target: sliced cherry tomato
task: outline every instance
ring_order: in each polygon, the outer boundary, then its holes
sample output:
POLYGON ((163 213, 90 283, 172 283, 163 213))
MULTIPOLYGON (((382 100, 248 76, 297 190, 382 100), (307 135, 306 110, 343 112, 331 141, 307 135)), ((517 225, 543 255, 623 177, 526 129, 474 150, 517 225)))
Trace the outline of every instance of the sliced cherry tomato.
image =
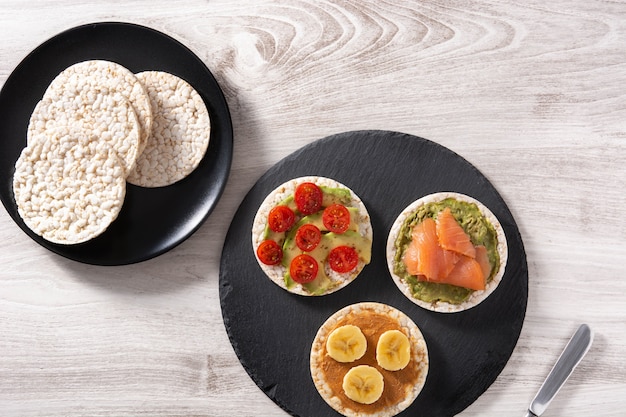
POLYGON ((322 220, 324 225, 330 232, 339 233, 343 233, 348 230, 350 223, 350 213, 346 207, 340 204, 332 204, 325 209, 322 216, 322 220))
POLYGON ((317 247, 321 240, 321 233, 320 229, 316 226, 312 224, 304 224, 296 230, 295 241, 296 245, 303 251, 309 252, 317 247))
POLYGON ((257 249, 257 256, 261 262, 267 265, 276 265, 280 263, 283 257, 283 253, 281 248, 278 243, 271 239, 267 239, 262 242, 257 249))
POLYGON ((318 273, 318 263, 314 258, 307 254, 302 254, 295 257, 292 261, 290 267, 290 274, 293 280, 301 284, 306 283, 313 281, 316 277, 318 273))
POLYGON ((276 232, 284 232, 288 230, 292 227, 295 222, 295 215, 293 211, 288 207, 283 205, 279 205, 271 209, 268 216, 268 224, 270 229, 276 232))
POLYGON ((307 215, 314 213, 321 209, 322 206, 323 194, 320 188, 315 184, 310 182, 306 182, 299 185, 296 189, 294 195, 294 199, 298 209, 302 214, 307 215))
POLYGON ((337 272, 342 273, 348 272, 352 270, 357 266, 358 262, 358 255, 355 249, 349 246, 338 246, 330 251, 328 258, 329 265, 331 269, 337 272))

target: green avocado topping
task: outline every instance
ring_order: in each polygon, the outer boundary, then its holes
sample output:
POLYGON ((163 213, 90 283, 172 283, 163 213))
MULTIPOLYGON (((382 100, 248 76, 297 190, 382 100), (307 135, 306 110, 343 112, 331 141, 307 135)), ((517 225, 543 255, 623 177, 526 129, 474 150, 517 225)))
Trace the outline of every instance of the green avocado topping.
MULTIPOLYGON (((310 252, 306 252, 316 260, 320 266, 318 272, 318 276, 311 283, 302 284, 305 289, 310 293, 314 295, 320 295, 337 285, 326 274, 324 270, 324 265, 331 249, 343 245, 353 247, 356 251, 359 257, 364 263, 368 264, 371 259, 371 242, 362 236, 357 231, 349 230, 343 233, 337 234, 332 232, 324 233, 318 246, 310 252)), ((295 256, 304 253, 295 244, 288 236, 283 247, 283 265, 287 267, 295 256)), ((287 268, 284 279, 287 287, 289 288, 295 284, 287 268)))
POLYGON ((474 245, 482 245, 486 247, 492 270, 486 282, 490 282, 498 271, 500 264, 500 259, 497 249, 497 235, 494 227, 475 204, 457 200, 453 198, 448 198, 441 201, 428 203, 421 206, 412 214, 407 217, 402 225, 395 243, 394 273, 409 285, 412 294, 415 298, 427 302, 443 301, 453 304, 459 304, 468 299, 474 290, 445 284, 418 281, 417 277, 409 274, 403 261, 404 252, 411 240, 411 232, 413 227, 429 217, 436 219, 439 212, 449 207, 454 217, 469 236, 474 245))

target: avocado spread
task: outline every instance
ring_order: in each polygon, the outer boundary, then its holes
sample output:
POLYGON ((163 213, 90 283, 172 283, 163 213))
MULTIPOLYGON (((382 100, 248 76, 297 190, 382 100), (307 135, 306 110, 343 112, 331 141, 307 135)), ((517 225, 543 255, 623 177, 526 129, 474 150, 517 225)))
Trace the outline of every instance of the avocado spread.
POLYGON ((448 198, 441 201, 428 203, 421 206, 412 214, 407 217, 402 225, 395 243, 394 273, 410 286, 412 295, 416 298, 426 302, 444 301, 453 304, 459 304, 466 300, 473 292, 473 290, 445 284, 418 281, 417 277, 409 274, 403 261, 404 252, 411 240, 411 229, 428 217, 436 219, 439 212, 449 207, 455 218, 468 235, 474 245, 482 245, 486 247, 492 270, 487 282, 491 281, 500 267, 500 260, 497 248, 497 235, 493 226, 481 212, 475 204, 461 201, 452 198, 448 198))

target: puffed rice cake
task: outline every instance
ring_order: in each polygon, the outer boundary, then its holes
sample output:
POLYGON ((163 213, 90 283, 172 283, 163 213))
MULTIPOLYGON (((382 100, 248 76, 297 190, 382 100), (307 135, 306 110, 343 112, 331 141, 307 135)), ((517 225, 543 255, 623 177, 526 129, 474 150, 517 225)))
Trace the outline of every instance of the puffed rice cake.
POLYGON ((137 139, 130 135, 125 142, 132 142, 130 153, 125 159, 133 167, 137 157, 144 149, 152 127, 152 109, 150 100, 143 86, 130 70, 116 62, 101 60, 88 60, 71 65, 62 71, 52 80, 32 114, 27 133, 27 143, 43 129, 66 123, 85 123, 97 124, 94 129, 102 129, 108 122, 113 124, 117 123, 111 108, 122 100, 110 96, 116 93, 121 94, 129 103, 135 115, 136 121, 139 125, 137 139), (90 119, 84 120, 88 108, 92 108, 98 116, 95 120, 90 119), (117 102, 112 104, 111 100, 117 102))
POLYGON ((122 94, 116 91, 103 91, 97 87, 86 85, 75 97, 71 98, 62 95, 54 100, 49 96, 43 98, 36 106, 31 116, 27 132, 27 144, 32 144, 34 140, 46 139, 47 135, 43 134, 47 129, 63 134, 68 134, 71 129, 79 129, 93 132, 97 140, 107 142, 117 153, 123 163, 125 175, 128 175, 135 165, 140 148, 141 127, 129 100, 122 94))
POLYGON ((98 140, 91 131, 74 128, 64 134, 50 129, 42 134, 46 137, 37 137, 24 149, 16 162, 13 180, 13 190, 19 214, 30 229, 50 242, 61 244, 78 244, 94 238, 104 232, 117 217, 123 205, 126 189, 123 166, 116 153, 107 142, 98 140))
POLYGON ((160 71, 146 71, 135 75, 143 84, 151 101, 154 117, 152 129, 147 145, 139 157, 134 170, 128 176, 127 181, 132 184, 147 187, 162 187, 178 182, 190 174, 198 165, 203 158, 208 147, 210 138, 211 124, 208 109, 198 92, 188 83, 175 75, 160 71))

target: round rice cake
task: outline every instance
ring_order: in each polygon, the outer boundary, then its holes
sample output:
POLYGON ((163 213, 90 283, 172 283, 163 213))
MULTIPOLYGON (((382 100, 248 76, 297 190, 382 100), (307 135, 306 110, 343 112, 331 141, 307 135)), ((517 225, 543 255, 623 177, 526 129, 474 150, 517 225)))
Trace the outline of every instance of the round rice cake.
MULTIPOLYGON (((460 312, 476 306, 487 298, 496 288, 504 275, 508 254, 507 243, 503 228, 496 217, 484 204, 473 198, 463 194, 451 192, 441 192, 425 196, 413 202, 402 211, 394 222, 389 233, 386 248, 387 265, 390 273, 395 283, 405 296, 414 303, 426 309, 437 312, 448 313, 460 312), (485 230, 491 237, 487 250, 492 252, 491 271, 484 290, 473 290, 456 287, 459 292, 464 291, 462 299, 454 300, 437 299, 436 294, 432 289, 444 284, 430 283, 420 283, 403 268, 398 266, 402 259, 406 245, 402 245, 403 240, 408 239, 412 228, 418 220, 428 217, 435 217, 439 211, 443 209, 446 201, 465 207, 470 210, 477 210, 480 214, 476 221, 481 223, 477 225, 485 230), (416 288, 427 288, 422 297, 416 288)), ((472 239, 472 233, 468 233, 472 239)))
POLYGON ((85 85, 81 91, 74 97, 60 97, 56 100, 52 100, 50 96, 44 97, 36 106, 31 115, 27 131, 27 144, 31 144, 36 140, 47 139, 46 131, 51 131, 51 135, 68 135, 72 131, 79 130, 85 132, 89 131, 96 140, 108 143, 123 163, 125 175, 129 174, 134 167, 140 148, 141 127, 129 100, 121 93, 116 91, 103 91, 90 85, 85 85))
MULTIPOLYGON (((89 60, 74 64, 59 73, 47 88, 41 100, 41 107, 55 106, 70 110, 80 110, 76 112, 72 111, 73 115, 68 117, 73 121, 80 120, 82 116, 80 109, 86 104, 95 108, 102 109, 106 112, 110 111, 110 105, 106 98, 108 94, 119 93, 128 100, 139 124, 139 132, 136 155, 140 155, 147 143, 148 137, 151 131, 153 118, 150 100, 142 84, 132 72, 120 64, 111 61, 101 60, 89 60)), ((54 118, 35 118, 31 123, 37 123, 36 131, 40 131, 42 123, 46 124, 54 121, 54 118)), ((58 115, 56 110, 51 116, 58 115)), ((45 116, 46 111, 41 109, 45 116)))
POLYGON ((75 129, 69 134, 62 135, 51 130, 41 133, 47 137, 35 137, 31 144, 24 148, 15 165, 15 173, 13 179, 13 190, 19 214, 30 229, 50 242, 61 244, 75 244, 87 241, 103 233, 117 217, 123 205, 126 189, 123 166, 116 152, 106 142, 98 141, 91 131, 82 131, 75 129))
POLYGON ((147 71, 136 74, 147 92, 152 104, 154 119, 152 130, 146 147, 138 159, 134 170, 127 179, 131 184, 147 187, 160 187, 169 185, 181 180, 190 174, 198 165, 205 155, 210 140, 211 124, 208 109, 198 92, 188 83, 175 75, 159 71, 147 71))
MULTIPOLYGON (((351 221, 355 224, 355 231, 368 245, 370 252, 373 238, 373 232, 369 214, 362 200, 351 189, 335 180, 329 178, 317 176, 306 176, 290 180, 275 188, 262 202, 253 220, 252 233, 252 245, 255 256, 262 270, 272 282, 291 293, 308 296, 326 295, 343 288, 355 279, 367 264, 363 259, 359 259, 356 268, 348 272, 340 273, 332 270, 326 261, 319 269, 323 269, 324 274, 329 280, 328 285, 318 291, 310 289, 308 285, 294 282, 285 278, 289 268, 284 264, 272 265, 265 264, 258 258, 257 250, 260 244, 267 239, 270 232, 268 226, 268 216, 271 209, 293 196, 298 185, 307 182, 311 182, 323 188, 344 190, 348 195, 341 203, 350 208, 353 212, 351 221)), ((296 212, 296 224, 303 216, 296 212)), ((284 235, 283 240, 278 243, 282 246, 284 242, 284 235)))
POLYGON ((319 329, 312 344, 310 356, 310 371, 315 386, 322 398, 335 410, 345 416, 366 416, 389 417, 400 413, 412 404, 421 391, 425 383, 429 368, 429 361, 427 345, 419 328, 406 314, 389 305, 373 302, 361 302, 343 308, 329 317, 319 329), (343 379, 347 372, 361 365, 371 366, 378 370, 383 377, 384 385, 381 397, 371 404, 363 404, 349 398, 344 391, 342 386, 343 379), (365 354, 354 362, 338 362, 329 355, 327 348, 327 340, 332 331, 347 324, 359 327, 367 343, 365 354), (405 367, 396 371, 389 371, 379 365, 376 356, 377 346, 381 335, 388 330, 398 330, 408 338, 410 349, 410 359, 405 367))

